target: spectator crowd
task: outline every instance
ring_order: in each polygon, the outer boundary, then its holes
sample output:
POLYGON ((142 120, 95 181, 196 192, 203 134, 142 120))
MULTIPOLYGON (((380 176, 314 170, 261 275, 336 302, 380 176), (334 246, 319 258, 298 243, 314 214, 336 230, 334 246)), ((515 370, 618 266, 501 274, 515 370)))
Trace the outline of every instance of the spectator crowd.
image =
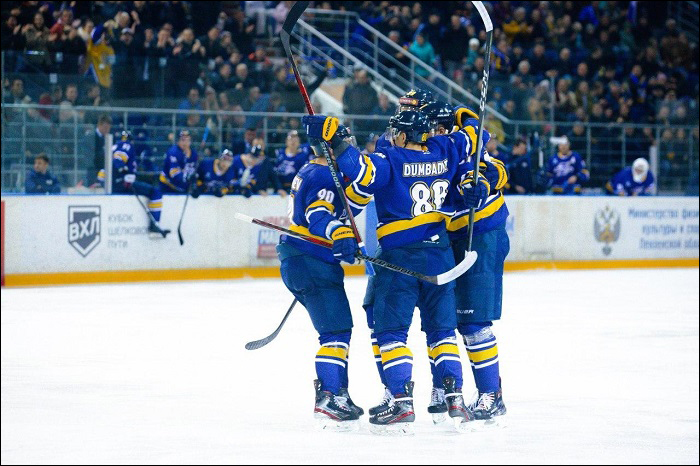
MULTIPOLYGON (((265 39, 277 33, 293 2, 179 2, 175 1, 79 2, 10 1, 2 3, 3 102, 59 106, 26 113, 37 136, 50 131, 57 140, 66 140, 76 120, 85 132, 94 132, 100 116, 112 105, 149 101, 148 106, 182 109, 176 125, 188 130, 205 155, 215 155, 214 140, 241 154, 261 132, 271 148, 284 145, 288 132, 299 128, 299 120, 282 116, 269 118, 222 115, 220 111, 249 111, 269 114, 305 111, 290 68, 278 44, 265 39), (74 106, 96 107, 94 112, 76 112, 74 106)), ((620 169, 617 156, 623 144, 631 158, 646 156, 657 135, 652 128, 612 130, 605 126, 611 123, 698 125, 698 47, 667 13, 665 4, 657 2, 565 2, 486 2, 495 27, 489 99, 492 106, 511 120, 530 120, 541 136, 566 135, 574 152, 591 151, 591 176, 598 184, 620 169)), ((471 2, 314 2, 315 8, 353 10, 406 51, 412 53, 476 95, 483 71, 485 34, 479 17, 471 2)), ((396 111, 386 95, 376 92, 365 69, 356 69, 341 98, 346 113, 388 116, 396 111)), ((661 132, 661 175, 678 174, 688 168, 688 140, 698 140, 697 125, 694 131, 668 128, 661 132)), ((519 152, 513 125, 490 117, 487 126, 505 151, 519 152)), ((383 131, 386 123, 364 119, 352 122, 362 144, 383 131)), ((122 121, 114 114, 115 126, 167 126, 166 118, 153 117, 122 121)), ((60 170, 62 157, 77 150, 68 143, 50 149, 52 164, 60 170)), ((409 63, 406 55, 392 48, 388 52, 396 60, 383 63, 388 67, 409 63)), ((307 82, 310 93, 321 85, 327 72, 319 71, 307 82)), ((25 156, 32 157, 47 149, 40 143, 30 144, 25 156)), ((167 135, 142 132, 143 137, 166 143, 167 135)), ((18 112, 4 111, 2 124, 11 124, 18 112)), ((415 73, 430 80, 430 71, 419 66, 415 73)), ((360 27, 353 33, 369 35, 360 27)))

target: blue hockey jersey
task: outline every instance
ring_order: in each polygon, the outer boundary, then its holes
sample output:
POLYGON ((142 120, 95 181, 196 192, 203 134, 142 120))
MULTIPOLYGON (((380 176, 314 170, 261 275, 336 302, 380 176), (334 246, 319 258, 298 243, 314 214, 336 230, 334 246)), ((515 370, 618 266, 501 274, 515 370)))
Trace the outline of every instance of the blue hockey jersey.
POLYGON ((191 147, 191 153, 189 158, 178 145, 172 145, 166 153, 163 170, 160 175, 159 180, 167 189, 178 192, 187 192, 187 179, 195 172, 198 156, 195 149, 191 147))
MULTIPOLYGON (((347 216, 337 192, 329 168, 316 160, 312 160, 301 169, 292 182, 288 211, 291 222, 290 230, 307 236, 311 236, 332 246, 331 232, 335 227, 345 223, 347 216)), ((300 250, 329 263, 337 262, 330 249, 289 236, 282 234, 281 241, 291 244, 300 250)))
POLYGON ((113 183, 122 183, 125 175, 130 174, 135 174, 138 167, 133 145, 129 142, 124 141, 120 141, 112 146, 113 162, 113 183))
POLYGON ((286 154, 286 148, 281 148, 276 151, 275 171, 279 178, 283 188, 287 190, 291 189, 292 182, 300 169, 314 157, 310 144, 302 144, 298 149, 296 154, 286 154))
POLYGON ((224 194, 227 194, 231 189, 234 179, 235 173, 232 166, 226 171, 220 174, 215 167, 215 159, 211 158, 206 158, 200 162, 197 172, 198 178, 197 183, 198 187, 205 193, 214 193, 220 191, 224 194))
POLYGON ((651 171, 648 171, 645 179, 639 183, 634 180, 632 169, 631 167, 626 167, 615 175, 612 180, 607 183, 606 188, 610 194, 613 194, 623 196, 650 195, 654 194, 655 188, 655 180, 651 171))
MULTIPOLYGON (((552 156, 548 159, 546 166, 547 175, 550 179, 552 187, 552 192, 557 193, 566 192, 570 190, 568 179, 573 175, 577 176, 576 187, 580 183, 588 180, 590 175, 581 156, 576 152, 572 151, 567 155, 559 153, 552 156)), ((580 191, 580 187, 574 191, 580 191)))
MULTIPOLYGON (((475 212, 474 219, 474 234, 480 234, 494 229, 505 223, 509 214, 503 193, 503 189, 508 180, 507 170, 501 161, 490 157, 483 148, 480 164, 480 175, 488 181, 490 188, 490 194, 482 207, 475 212)), ((461 195, 455 194, 449 198, 454 199, 455 213, 448 226, 449 238, 454 241, 462 238, 468 234, 469 216, 470 210, 466 206, 461 195)), ((479 121, 475 119, 468 119, 462 131, 469 137, 473 148, 468 155, 466 163, 469 176, 473 176, 473 155, 476 151, 477 137, 479 121)), ((484 128, 483 137, 483 146, 490 138, 490 134, 484 128)))
POLYGON ((377 237, 383 249, 390 249, 428 239, 445 231, 446 225, 453 213, 448 206, 443 206, 451 187, 457 185, 468 168, 467 163, 460 163, 473 149, 472 139, 464 132, 460 131, 449 136, 438 136, 427 139, 421 150, 411 150, 382 144, 373 154, 363 155, 354 147, 350 146, 336 159, 342 173, 351 180, 345 191, 352 207, 363 209, 375 196, 378 219, 377 237))

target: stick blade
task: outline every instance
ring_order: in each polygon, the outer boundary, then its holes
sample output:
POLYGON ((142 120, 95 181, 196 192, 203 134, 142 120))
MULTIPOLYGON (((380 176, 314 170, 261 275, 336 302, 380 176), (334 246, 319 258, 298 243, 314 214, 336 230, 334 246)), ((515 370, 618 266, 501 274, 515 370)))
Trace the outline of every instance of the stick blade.
POLYGON ((476 251, 468 251, 465 256, 463 260, 452 269, 444 273, 437 276, 437 284, 442 285, 450 282, 454 280, 465 273, 476 262, 478 255, 476 251))
POLYGON ((249 223, 254 223, 253 220, 255 220, 251 217, 247 215, 237 212, 235 213, 234 214, 234 218, 241 221, 249 223))
POLYGON ((260 348, 266 345, 271 341, 268 336, 268 338, 263 339, 249 342, 245 344, 245 349, 248 350, 255 350, 260 348))
POLYGON ((177 233, 178 233, 179 242, 181 246, 184 245, 184 239, 182 234, 180 230, 178 229, 177 233))

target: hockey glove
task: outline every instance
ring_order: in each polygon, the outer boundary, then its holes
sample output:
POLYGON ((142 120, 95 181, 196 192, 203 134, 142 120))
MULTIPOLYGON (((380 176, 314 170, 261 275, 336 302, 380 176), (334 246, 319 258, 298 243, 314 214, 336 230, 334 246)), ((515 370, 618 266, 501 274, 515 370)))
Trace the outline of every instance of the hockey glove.
POLYGON ((339 261, 344 261, 353 264, 355 261, 355 254, 358 250, 358 245, 351 228, 344 226, 339 226, 334 229, 331 234, 331 238, 333 242, 332 252, 334 257, 339 261))
POLYGON ((124 176, 123 181, 123 185, 125 189, 130 189, 133 183, 134 183, 136 179, 136 175, 134 174, 128 174, 124 176))
POLYGON ((331 141, 339 126, 339 120, 334 117, 330 117, 322 115, 307 115, 302 118, 302 124, 305 128, 307 133, 310 138, 322 139, 326 141, 331 141))
POLYGON ((475 112, 465 107, 459 106, 455 108, 455 116, 458 127, 462 128, 468 124, 467 121, 469 119, 473 119, 478 120, 478 116, 475 112))
POLYGON ((197 198, 203 193, 204 187, 204 186, 197 183, 193 188, 191 191, 191 196, 196 199, 197 198))
POLYGON ((467 208, 480 209, 484 204, 490 193, 490 187, 488 181, 480 177, 477 186, 473 186, 473 179, 470 178, 462 182, 460 186, 463 198, 467 208))

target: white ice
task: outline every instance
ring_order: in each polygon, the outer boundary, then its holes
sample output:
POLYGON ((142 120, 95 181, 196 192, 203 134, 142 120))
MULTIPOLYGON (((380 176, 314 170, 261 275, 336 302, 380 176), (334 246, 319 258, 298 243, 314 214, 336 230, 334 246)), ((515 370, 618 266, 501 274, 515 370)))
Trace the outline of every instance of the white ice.
MULTIPOLYGON (((368 432, 366 415, 360 433, 343 434, 316 431, 312 419, 315 334, 303 307, 298 307, 275 342, 257 351, 245 351, 244 343, 272 332, 292 300, 280 280, 201 282, 13 289, 2 290, 2 374, 1 441, 2 463, 132 463, 315 463, 430 464, 575 463, 698 463, 698 269, 650 270, 510 273, 505 276, 504 319, 496 324, 509 426, 501 430, 458 435, 433 426, 426 411, 430 387, 425 341, 415 320, 408 341, 415 355, 416 436, 403 438, 377 437, 368 432)), ((352 398, 367 410, 383 395, 374 365, 361 302, 366 280, 354 277, 346 282, 355 320, 350 370, 352 398)), ((470 372, 465 392, 473 390, 470 372)))

